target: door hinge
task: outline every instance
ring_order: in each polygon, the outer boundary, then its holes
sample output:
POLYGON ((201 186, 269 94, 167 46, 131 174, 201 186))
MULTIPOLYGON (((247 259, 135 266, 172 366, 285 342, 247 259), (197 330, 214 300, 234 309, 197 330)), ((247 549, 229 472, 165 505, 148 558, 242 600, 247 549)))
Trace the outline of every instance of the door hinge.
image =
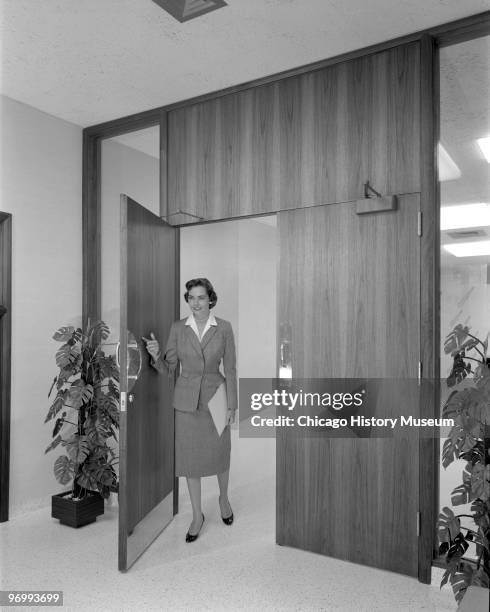
POLYGON ((417 230, 418 236, 421 237, 422 235, 422 213, 420 210, 418 213, 417 230))
POLYGON ((421 514, 419 510, 417 513, 417 537, 421 536, 420 535, 421 525, 421 514))
POLYGON ((127 396, 126 392, 120 392, 120 411, 122 412, 126 412, 126 396, 127 396))

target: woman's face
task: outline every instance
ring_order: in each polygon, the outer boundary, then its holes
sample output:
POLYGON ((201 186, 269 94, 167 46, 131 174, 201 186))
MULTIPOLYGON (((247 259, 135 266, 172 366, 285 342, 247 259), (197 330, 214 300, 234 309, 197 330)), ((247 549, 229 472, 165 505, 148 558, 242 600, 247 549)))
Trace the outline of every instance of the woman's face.
POLYGON ((209 307, 210 301, 206 289, 202 286, 197 286, 192 288, 189 292, 188 297, 188 304, 196 319, 206 319, 209 315, 209 307))

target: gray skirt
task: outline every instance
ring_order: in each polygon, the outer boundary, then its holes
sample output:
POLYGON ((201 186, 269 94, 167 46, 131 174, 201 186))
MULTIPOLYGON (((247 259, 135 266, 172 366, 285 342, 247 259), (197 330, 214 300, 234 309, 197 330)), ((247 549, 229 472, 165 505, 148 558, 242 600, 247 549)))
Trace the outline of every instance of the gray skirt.
POLYGON ((190 412, 175 410, 175 476, 198 477, 209 476, 221 473, 229 469, 231 444, 230 437, 230 427, 226 426, 220 437, 217 432, 209 410, 200 405, 198 410, 190 412))

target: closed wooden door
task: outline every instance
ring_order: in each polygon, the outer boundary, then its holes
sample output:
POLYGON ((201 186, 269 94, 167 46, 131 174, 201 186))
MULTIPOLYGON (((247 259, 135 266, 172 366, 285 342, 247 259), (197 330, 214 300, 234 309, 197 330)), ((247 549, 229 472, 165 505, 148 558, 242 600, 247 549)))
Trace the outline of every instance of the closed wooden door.
MULTIPOLYGON (((419 241, 417 225, 419 206, 418 194, 399 197, 399 210, 357 216, 354 202, 279 213, 280 261, 278 296, 278 332, 289 326, 293 378, 416 378, 419 358, 419 241)), ((419 448, 417 439, 360 438, 355 439, 299 436, 282 427, 277 430, 277 543, 283 544, 362 564, 416 576, 418 567, 417 515, 419 508, 419 448)), ((417 414, 418 399, 417 395, 394 402, 391 413, 417 414), (416 402, 408 410, 406 402, 416 402)))
POLYGON ((141 337, 154 332, 161 344, 165 342, 175 316, 177 231, 145 208, 126 196, 121 196, 121 312, 120 381, 121 403, 120 443, 119 540, 119 570, 127 570, 172 519, 174 512, 174 412, 172 405, 172 383, 166 374, 160 374, 152 368, 141 337), (139 351, 141 358, 141 371, 137 372, 137 365, 127 362, 139 351))

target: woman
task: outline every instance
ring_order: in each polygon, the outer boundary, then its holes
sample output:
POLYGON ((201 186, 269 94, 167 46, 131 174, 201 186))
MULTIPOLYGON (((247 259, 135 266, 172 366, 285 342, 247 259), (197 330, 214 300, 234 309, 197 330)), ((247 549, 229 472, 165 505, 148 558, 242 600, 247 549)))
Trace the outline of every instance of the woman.
POLYGON ((161 372, 166 367, 172 374, 180 361, 181 371, 175 386, 173 404, 175 411, 175 476, 186 476, 193 512, 193 519, 186 536, 186 542, 196 541, 204 521, 201 505, 201 477, 216 474, 220 490, 219 503, 223 522, 227 525, 232 525, 234 517, 228 498, 228 487, 230 456, 230 424, 234 422, 237 403, 236 358, 233 332, 229 322, 213 316, 210 311, 217 304, 217 296, 209 280, 201 277, 187 281, 185 297, 192 313, 188 318, 174 322, 171 327, 165 353, 162 361, 159 344, 152 332, 151 339, 144 338, 147 350, 152 358, 152 365, 161 372), (208 407, 208 403, 223 382, 226 387, 227 411, 227 425, 219 437, 208 407), (223 359, 225 379, 218 370, 223 359))

